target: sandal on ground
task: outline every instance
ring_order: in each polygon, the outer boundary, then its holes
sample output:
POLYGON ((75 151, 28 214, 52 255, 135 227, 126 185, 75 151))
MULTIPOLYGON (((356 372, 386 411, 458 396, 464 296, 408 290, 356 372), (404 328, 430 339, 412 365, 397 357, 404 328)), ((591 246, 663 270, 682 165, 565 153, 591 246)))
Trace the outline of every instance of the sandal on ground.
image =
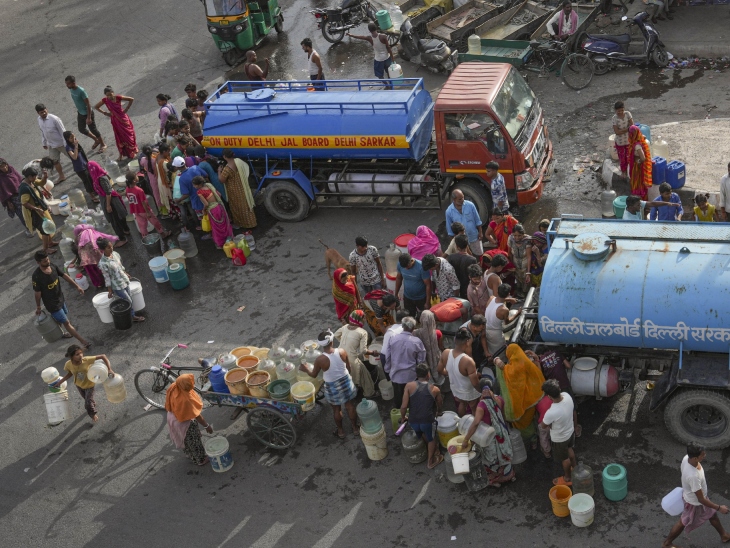
POLYGON ((560 476, 560 477, 553 479, 553 485, 557 486, 561 485, 568 486, 572 486, 572 482, 566 482, 563 476, 560 476))
POLYGON ((68 179, 65 177, 63 178, 58 180, 55 184, 56 185, 58 185, 62 183, 68 179))
POLYGON ((118 248, 123 246, 127 244, 128 242, 128 240, 118 240, 113 246, 114 248, 118 248))
POLYGON ((444 458, 442 454, 438 454, 436 458, 436 462, 434 464, 430 464, 428 465, 428 469, 432 469, 439 465, 442 461, 443 463, 444 458))
POLYGON ((66 332, 62 335, 62 338, 67 339, 73 338, 73 337, 70 333, 66 332))
POLYGON ((577 438, 581 437, 582 433, 582 425, 577 425, 575 428, 575 437, 577 438))
POLYGON ((134 316, 133 318, 133 322, 140 323, 146 321, 146 318, 142 316, 134 316))
POLYGON ((49 248, 46 250, 46 254, 49 255, 53 254, 57 252, 57 249, 49 248))
POLYGON ((198 467, 199 466, 203 466, 209 463, 209 458, 206 457, 202 462, 198 463, 196 463, 198 467))
POLYGON ((337 428, 333 431, 333 435, 339 438, 344 440, 345 439, 345 435, 344 432, 341 434, 340 434, 338 429, 337 428))

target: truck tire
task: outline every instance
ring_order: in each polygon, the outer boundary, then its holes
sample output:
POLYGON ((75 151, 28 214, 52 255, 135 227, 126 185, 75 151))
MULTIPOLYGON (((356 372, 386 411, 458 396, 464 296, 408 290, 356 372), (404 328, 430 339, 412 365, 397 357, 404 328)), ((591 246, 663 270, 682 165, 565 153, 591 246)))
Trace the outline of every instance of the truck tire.
POLYGON ((488 221, 491 217, 492 207, 492 201, 490 192, 479 182, 473 179, 464 179, 452 186, 452 191, 457 189, 463 192, 466 200, 471 201, 476 207, 483 222, 488 225, 488 221))
POLYGON ((730 399, 723 392, 701 389, 684 389, 671 398, 664 411, 665 424, 672 435, 684 444, 693 443, 702 445, 709 449, 722 449, 730 446, 730 399))
POLYGON ((308 216, 310 208, 311 202, 309 198, 296 182, 289 180, 277 180, 268 184, 265 190, 264 201, 265 206, 268 212, 279 221, 290 222, 298 222, 303 220, 308 216))

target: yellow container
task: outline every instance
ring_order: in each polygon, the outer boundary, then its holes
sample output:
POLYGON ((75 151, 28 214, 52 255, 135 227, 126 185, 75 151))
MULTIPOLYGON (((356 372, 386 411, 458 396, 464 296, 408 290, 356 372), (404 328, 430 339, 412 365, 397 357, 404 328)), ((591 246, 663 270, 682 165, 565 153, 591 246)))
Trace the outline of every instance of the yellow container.
POLYGON ((248 374, 256 370, 259 364, 259 359, 252 355, 245 355, 240 357, 236 361, 236 366, 247 371, 248 374))
POLYGON ((181 264, 186 269, 185 253, 183 249, 178 248, 174 248, 164 253, 163 257, 167 258, 169 264, 181 264))
POLYGON ((458 426, 457 426, 452 430, 446 432, 437 430, 437 433, 440 444, 442 447, 447 448, 449 443, 451 439, 459 435, 458 426))
POLYGON ((252 396, 262 398, 269 398, 268 390, 267 389, 270 382, 270 377, 267 371, 252 371, 246 378, 246 382, 249 391, 252 396))
POLYGON ((226 254, 227 258, 232 258, 232 251, 235 247, 236 249, 236 245, 231 239, 224 244, 223 249, 224 253, 226 254))
POLYGON ((558 517, 566 517, 570 515, 570 511, 568 505, 568 503, 572 495, 570 487, 563 485, 558 485, 551 488, 549 492, 549 496, 552 506, 553 513, 558 517))
POLYGON ((295 383, 291 388, 291 396, 294 402, 299 404, 302 406, 302 410, 306 412, 314 408, 315 404, 315 398, 316 392, 313 383, 306 381, 301 381, 295 383))
POLYGON ((447 443, 447 449, 450 454, 467 453, 471 450, 472 444, 470 440, 468 443, 467 449, 463 449, 462 446, 465 436, 465 435, 457 435, 450 438, 447 443))
POLYGON ((242 347, 237 347, 231 350, 229 353, 233 355, 237 358, 240 358, 241 356, 250 355, 251 353, 250 347, 244 346, 240 346, 242 347))
POLYGON ((235 395, 249 395, 250 393, 246 383, 247 371, 237 367, 228 371, 224 377, 226 385, 227 385, 231 393, 235 395))
POLYGON ((252 352, 252 354, 261 360, 267 359, 268 358, 269 348, 258 348, 258 349, 252 352))

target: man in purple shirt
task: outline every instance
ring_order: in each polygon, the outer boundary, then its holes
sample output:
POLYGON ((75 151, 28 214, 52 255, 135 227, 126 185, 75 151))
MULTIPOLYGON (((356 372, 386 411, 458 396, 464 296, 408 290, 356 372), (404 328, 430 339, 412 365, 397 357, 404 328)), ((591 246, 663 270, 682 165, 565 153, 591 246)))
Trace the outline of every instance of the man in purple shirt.
POLYGON ((410 316, 406 316, 401 322, 403 332, 394 336, 390 339, 387 354, 385 355, 384 370, 393 384, 394 390, 394 408, 400 409, 404 392, 405 385, 409 382, 416 380, 416 365, 426 361, 426 350, 421 340, 412 334, 416 326, 416 320, 410 316))
POLYGON ((666 182, 659 185, 660 196, 654 199, 655 202, 667 202, 680 205, 678 207, 668 206, 661 206, 652 208, 650 215, 650 220, 671 221, 681 220, 683 214, 683 210, 680 198, 677 193, 672 192, 672 186, 666 182))

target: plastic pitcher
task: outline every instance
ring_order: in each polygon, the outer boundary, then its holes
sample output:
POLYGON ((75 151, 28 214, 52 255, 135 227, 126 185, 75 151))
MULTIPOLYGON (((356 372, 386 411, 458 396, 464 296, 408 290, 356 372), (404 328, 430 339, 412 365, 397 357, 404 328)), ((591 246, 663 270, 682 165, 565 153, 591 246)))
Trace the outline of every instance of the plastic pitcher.
POLYGON ((601 212, 603 217, 607 217, 609 218, 614 217, 615 214, 613 206, 613 203, 616 198, 616 192, 612 190, 606 190, 601 193, 601 212))
POLYGON ((103 384, 107 399, 112 403, 120 403, 125 401, 127 394, 123 377, 116 373, 106 379, 103 384))
POLYGON ((473 34, 468 37, 468 54, 473 55, 481 55, 482 48, 481 45, 481 41, 480 36, 476 34, 473 34))
POLYGON ((590 495, 592 498, 595 493, 594 486, 593 473, 591 468, 580 461, 577 466, 572 470, 571 474, 572 490, 574 494, 583 493, 590 495))
POLYGON ((369 434, 376 434, 383 426, 383 422, 380 416, 378 406, 374 401, 363 398, 363 400, 357 405, 356 410, 361 422, 361 426, 364 431, 369 434))

